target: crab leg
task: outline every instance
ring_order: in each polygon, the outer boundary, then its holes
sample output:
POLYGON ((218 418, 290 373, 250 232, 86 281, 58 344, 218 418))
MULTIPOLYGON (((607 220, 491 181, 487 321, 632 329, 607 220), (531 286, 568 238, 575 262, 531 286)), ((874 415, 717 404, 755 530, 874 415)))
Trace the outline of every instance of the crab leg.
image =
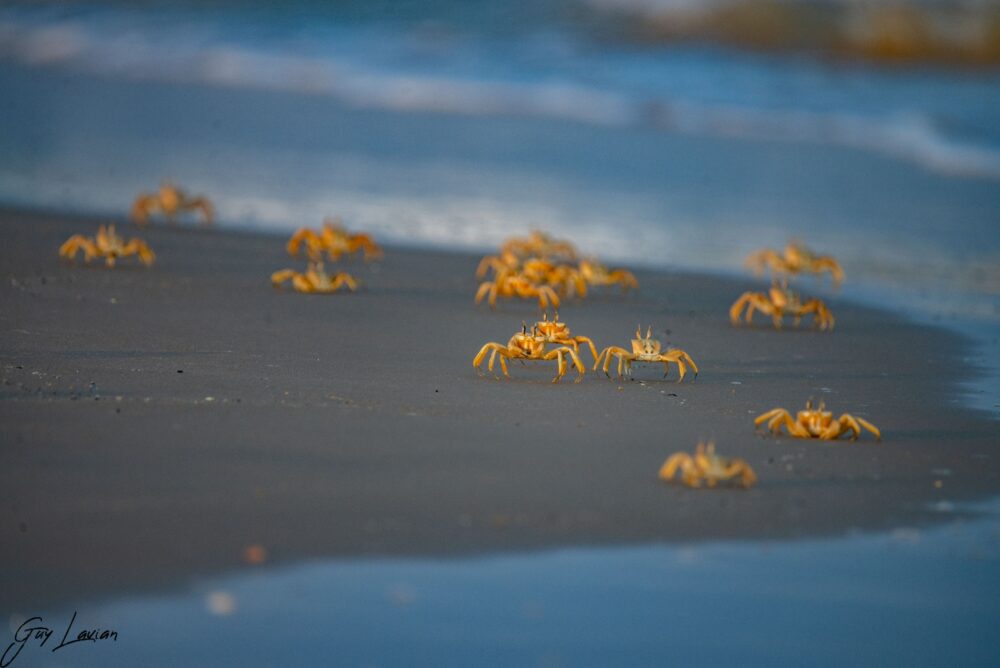
POLYGON ((578 379, 574 382, 580 382, 583 378, 586 372, 586 369, 581 360, 577 352, 567 348, 567 351, 573 363, 579 374, 578 379))
POLYGON ((346 284, 350 291, 356 291, 357 287, 356 281, 348 273, 338 273, 334 279, 331 286, 331 290, 335 291, 340 288, 340 286, 346 284))
POLYGON ((861 418, 856 418, 850 414, 844 413, 839 420, 839 424, 848 426, 853 431, 852 440, 855 440, 862 435, 861 424, 878 438, 878 440, 881 440, 880 430, 871 423, 861 418))
POLYGON ((376 259, 382 256, 382 252, 380 248, 369 235, 363 233, 359 233, 352 236, 350 240, 350 252, 353 253, 360 249, 363 251, 364 260, 376 259))
POLYGON ((292 236, 287 243, 286 248, 287 252, 294 257, 298 254, 300 245, 305 241, 312 250, 319 241, 316 234, 311 229, 305 228, 299 228, 292 236))
POLYGON ((622 293, 627 293, 629 289, 638 289, 638 281, 632 273, 623 269, 619 269, 610 272, 609 277, 610 282, 616 283, 620 283, 622 288, 622 293))
POLYGON ((211 202, 206 198, 202 196, 198 196, 187 200, 182 203, 181 207, 186 210, 196 210, 200 211, 203 217, 203 223, 207 225, 212 223, 214 211, 211 202))
POLYGON ((501 369, 505 377, 510 378, 505 360, 507 355, 509 354, 509 349, 503 350, 493 350, 489 358, 488 369, 498 381, 499 377, 493 372, 495 359, 499 359, 501 369))
POLYGON ((858 422, 876 436, 877 440, 881 441, 881 434, 879 429, 875 425, 868 421, 862 418, 856 418, 858 422))
POLYGON ((844 273, 840 265, 834 258, 828 257, 821 257, 814 261, 813 269, 816 273, 820 273, 824 271, 829 271, 835 286, 839 286, 844 277, 844 273))
POLYGON ((681 350, 670 351, 677 354, 689 364, 693 370, 696 377, 698 376, 699 370, 696 364, 693 360, 685 351, 681 350))
POLYGON ((744 461, 733 461, 723 474, 726 479, 740 475, 742 486, 749 487, 757 482, 757 477, 750 467, 744 461))
POLYGON ((669 372, 669 362, 673 362, 678 365, 679 375, 679 382, 683 381, 686 374, 686 367, 685 362, 689 363, 694 370, 695 376, 697 376, 698 371, 697 367, 688 355, 683 350, 674 350, 660 356, 665 368, 664 378, 666 378, 669 372))
POLYGON ((664 462, 659 472, 659 478, 665 480, 671 480, 679 469, 685 470, 693 464, 691 457, 686 453, 680 452, 672 455, 664 462))
POLYGON ((506 360, 506 355, 501 354, 499 357, 500 366, 503 373, 506 378, 510 378, 508 371, 506 360))
POLYGON ((305 274, 295 274, 292 278, 292 283, 297 292, 310 293, 315 291, 315 286, 305 274))
POLYGON ((753 298, 754 293, 750 292, 746 292, 736 300, 730 309, 730 314, 731 324, 735 326, 739 326, 740 317, 744 307, 753 298))
POLYGON ((810 437, 810 433, 795 422, 788 411, 782 408, 775 408, 759 416, 755 420, 755 426, 759 427, 764 421, 768 422, 767 427, 773 433, 778 434, 782 425, 786 426, 790 434, 799 437, 810 437))
POLYGON ((543 285, 537 288, 539 298, 539 302, 541 310, 546 311, 548 308, 548 303, 551 302, 554 308, 558 308, 560 305, 559 297, 551 287, 543 285))
POLYGON ((572 339, 573 343, 577 346, 581 343, 586 343, 589 347, 591 351, 593 357, 596 362, 597 356, 597 350, 595 345, 591 339, 585 336, 577 336, 572 339))
POLYGON ((271 277, 272 284, 276 287, 292 278, 297 272, 291 269, 285 269, 274 272, 271 277))
POLYGON ((840 420, 832 422, 824 431, 820 433, 819 438, 823 440, 836 440, 841 434, 846 432, 851 434, 851 440, 856 440, 859 432, 855 429, 855 425, 852 425, 850 420, 845 420, 843 415, 840 420))
POLYGON ((487 353, 491 351, 506 351, 505 347, 498 343, 490 342, 483 346, 479 352, 475 357, 473 361, 473 365, 476 370, 481 373, 480 367, 487 353))
POLYGON ((99 252, 95 244, 87 238, 79 234, 74 235, 63 244, 59 250, 59 255, 73 260, 80 249, 84 251, 84 259, 88 262, 99 254, 99 252))
POLYGON ((123 248, 122 255, 128 255, 137 254, 142 263, 149 266, 155 261, 155 255, 148 245, 139 239, 133 239, 123 248))

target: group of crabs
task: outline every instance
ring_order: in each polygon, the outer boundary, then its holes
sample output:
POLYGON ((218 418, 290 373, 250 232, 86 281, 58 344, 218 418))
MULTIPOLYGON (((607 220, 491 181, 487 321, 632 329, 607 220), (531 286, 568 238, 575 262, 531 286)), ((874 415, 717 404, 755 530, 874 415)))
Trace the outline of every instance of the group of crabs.
MULTIPOLYGON (((586 297, 589 286, 620 285, 624 293, 639 286, 634 274, 623 269, 610 270, 594 259, 579 259, 572 244, 535 232, 528 237, 509 239, 497 255, 484 257, 475 273, 481 279, 492 270, 493 278, 480 284, 475 303, 487 298, 490 306, 495 308, 498 298, 537 299, 542 310, 560 305, 560 297, 586 297)), ((534 361, 557 361, 556 383, 565 375, 570 364, 578 371, 577 383, 587 371, 579 355, 579 346, 586 343, 594 360, 593 372, 601 368, 609 378, 612 361, 617 360, 617 378, 630 374, 633 363, 663 364, 665 378, 672 363, 677 365, 680 383, 690 368, 697 377, 698 366, 686 351, 674 348, 664 351, 648 327, 645 337, 638 326, 630 350, 611 345, 600 352, 589 337, 572 334, 566 323, 546 315, 529 329, 526 324, 504 344, 487 342, 472 361, 477 372, 488 354, 487 370, 493 372, 497 360, 503 375, 509 378, 507 360, 534 361)), ((745 292, 730 308, 731 323, 739 326, 743 313, 748 324, 756 311, 771 316, 775 328, 781 328, 784 316, 791 316, 797 326, 804 316, 813 315, 818 329, 831 330, 835 319, 821 299, 804 300, 788 289, 788 277, 804 273, 830 273, 835 286, 843 280, 843 271, 834 258, 815 254, 799 243, 791 242, 782 252, 766 249, 750 255, 747 265, 759 272, 769 268, 773 276, 769 293, 745 292)), ((327 218, 321 230, 301 228, 292 235, 285 248, 295 258, 304 248, 308 261, 305 273, 286 268, 271 274, 272 285, 279 286, 289 281, 296 291, 306 293, 333 293, 344 287, 356 291, 358 282, 347 272, 325 273, 323 255, 332 261, 361 252, 366 261, 382 258, 382 248, 367 234, 350 234, 336 221, 327 218)), ((815 408, 810 400, 794 417, 785 408, 775 408, 756 417, 755 426, 765 425, 775 435, 783 428, 794 437, 834 440, 846 434, 856 440, 865 428, 881 441, 881 433, 874 424, 846 413, 835 419, 821 401, 815 408)), ((679 471, 682 482, 694 488, 732 480, 746 488, 756 483, 757 476, 745 460, 717 455, 713 443, 698 443, 694 455, 679 451, 668 458, 659 471, 660 478, 671 482, 679 471)), ((116 233, 114 225, 101 225, 95 236, 72 235, 59 249, 60 256, 72 260, 82 251, 86 262, 102 258, 108 267, 114 267, 119 258, 135 256, 146 266, 152 265, 156 256, 146 242, 136 237, 127 241, 116 233)), ((133 205, 130 218, 142 228, 154 214, 161 213, 171 223, 186 212, 198 212, 204 224, 212 224, 215 209, 205 196, 191 196, 167 182, 157 192, 139 194, 133 205)))
MULTIPOLYGON (((100 226, 95 236, 89 237, 79 234, 71 236, 59 249, 59 255, 71 261, 82 251, 86 263, 103 258, 107 267, 114 267, 119 259, 136 256, 143 265, 151 266, 155 260, 155 254, 144 240, 137 238, 127 240, 117 234, 114 224, 100 226)), ((130 215, 135 224, 142 229, 154 214, 162 214, 170 222, 176 222, 179 216, 189 212, 198 212, 204 225, 210 225, 214 218, 214 208, 209 199, 203 195, 189 196, 184 190, 166 181, 157 191, 150 193, 140 193, 133 202, 130 215)))
MULTIPOLYGON (((529 328, 525 322, 506 344, 487 342, 473 359, 473 367, 479 372, 488 355, 487 368, 493 375, 496 362, 504 376, 509 378, 507 360, 530 361, 556 361, 557 370, 552 382, 557 384, 571 365, 579 372, 575 382, 580 382, 587 371, 580 357, 580 345, 589 347, 595 373, 600 367, 609 378, 611 361, 616 360, 618 381, 631 374, 632 363, 663 364, 665 379, 672 363, 678 365, 678 383, 684 380, 689 366, 697 378, 698 366, 686 351, 674 347, 664 351, 661 342, 653 338, 651 326, 643 337, 641 327, 637 327, 630 351, 616 346, 605 347, 599 354, 591 338, 572 334, 567 324, 559 320, 558 312, 551 321, 547 314, 529 328)), ((550 303, 558 307, 560 294, 584 294, 588 281, 583 261, 576 269, 563 260, 576 260, 576 251, 571 244, 536 232, 526 238, 514 238, 505 243, 498 256, 485 256, 477 271, 477 278, 492 268, 495 280, 481 284, 476 296, 478 304, 487 293, 492 307, 498 297, 537 298, 543 312, 550 303)), ((843 280, 843 270, 834 258, 816 254, 797 242, 791 242, 782 252, 766 249, 750 255, 748 265, 758 273, 769 268, 773 277, 770 293, 746 292, 730 307, 731 324, 739 326, 744 309, 746 322, 750 323, 755 310, 771 316, 775 328, 781 328, 785 316, 791 316, 797 326, 804 316, 812 314, 819 330, 831 330, 835 319, 820 299, 803 300, 788 289, 788 277, 804 273, 830 273, 836 286, 843 280)), ((846 435, 855 441, 866 429, 881 440, 880 430, 871 422, 845 413, 836 419, 822 401, 815 407, 811 400, 794 416, 785 408, 774 408, 756 417, 754 423, 777 435, 784 428, 792 437, 834 440, 846 435)), ((757 482, 756 474, 745 460, 717 455, 713 443, 698 443, 694 453, 677 452, 665 461, 659 472, 660 478, 671 482, 680 471, 682 482, 692 487, 715 486, 727 480, 748 488, 757 482)), ((634 275, 622 269, 610 271, 593 261, 601 270, 605 281, 591 284, 603 285, 618 283, 626 290, 639 287, 634 275)))
POLYGON ((484 257, 477 268, 476 279, 482 279, 492 272, 492 278, 481 283, 475 297, 477 305, 485 298, 491 308, 495 308, 498 298, 537 299, 541 310, 545 311, 550 306, 559 308, 561 299, 568 297, 586 298, 589 287, 619 285, 623 292, 638 288, 638 282, 632 273, 623 269, 609 269, 594 258, 579 258, 575 247, 568 241, 554 239, 539 231, 534 231, 529 236, 509 238, 500 248, 498 254, 484 257))
MULTIPOLYGON (((327 219, 319 231, 303 227, 295 232, 287 244, 288 253, 295 257, 304 249, 309 261, 304 272, 287 269, 274 272, 271 277, 272 285, 279 286, 289 281, 296 291, 306 293, 333 293, 345 287, 352 291, 357 289, 359 282, 346 272, 326 273, 323 261, 324 254, 332 261, 361 252, 366 261, 378 259, 382 256, 382 250, 369 235, 349 233, 337 220, 327 219)), ((93 237, 76 234, 63 243, 59 250, 59 256, 72 261, 82 252, 86 263, 102 258, 108 267, 114 267, 119 259, 134 256, 144 265, 151 266, 155 260, 155 253, 145 241, 136 237, 127 240, 118 234, 113 224, 101 225, 93 237)), ((214 221, 214 208, 210 200, 202 195, 190 196, 185 191, 166 181, 156 192, 140 193, 133 202, 130 217, 137 226, 144 227, 155 214, 162 214, 168 222, 174 223, 186 213, 196 213, 206 226, 214 221)))
POLYGON ((346 286, 352 292, 358 289, 358 280, 346 272, 326 273, 323 260, 324 256, 335 263, 343 256, 352 256, 360 252, 366 262, 381 259, 383 255, 382 249, 369 235, 362 233, 349 233, 338 220, 327 218, 319 231, 304 227, 296 231, 286 244, 286 251, 294 258, 304 249, 308 261, 306 271, 301 273, 291 269, 285 269, 274 272, 271 277, 272 284, 277 287, 290 280, 293 288, 301 293, 333 293, 346 286))

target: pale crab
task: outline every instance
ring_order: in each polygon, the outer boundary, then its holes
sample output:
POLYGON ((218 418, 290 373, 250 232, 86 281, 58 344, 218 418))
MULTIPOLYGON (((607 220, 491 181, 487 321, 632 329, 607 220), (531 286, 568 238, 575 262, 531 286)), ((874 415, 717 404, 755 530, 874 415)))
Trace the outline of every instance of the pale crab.
POLYGON ((794 317, 794 325, 798 326, 804 316, 812 314, 814 318, 814 325, 821 330, 832 330, 836 321, 829 309, 822 300, 815 298, 804 301, 798 295, 787 288, 787 284, 774 282, 767 293, 747 291, 734 302, 730 310, 731 323, 735 326, 739 325, 742 311, 746 307, 745 322, 750 324, 755 310, 771 316, 775 328, 781 328, 785 315, 794 317))
POLYGON ((588 345, 595 363, 598 356, 596 347, 592 340, 585 336, 572 336, 568 324, 559 321, 558 311, 556 312, 552 321, 548 320, 547 314, 544 314, 543 320, 535 323, 533 330, 544 342, 568 346, 578 353, 580 344, 588 345))
POLYGON ((877 440, 881 441, 881 432, 876 426, 862 418, 858 418, 846 413, 834 420, 832 412, 826 411, 824 402, 820 402, 816 409, 813 404, 810 399, 806 405, 806 410, 798 411, 795 420, 785 408, 775 408, 760 415, 754 420, 755 428, 766 422, 768 428, 772 433, 779 434, 783 425, 790 435, 799 438, 817 438, 825 440, 835 440, 844 434, 850 434, 851 440, 855 440, 862 434, 862 427, 876 436, 877 440))
POLYGON ((557 383, 567 372, 567 357, 580 374, 575 382, 580 382, 585 374, 585 368, 576 351, 570 346, 560 346, 550 350, 546 348, 546 339, 535 328, 530 334, 524 324, 521 332, 511 337, 506 346, 495 342, 486 343, 473 360, 473 367, 481 374, 480 367, 487 354, 490 353, 487 369, 492 373, 495 361, 499 356, 500 367, 505 377, 510 378, 505 359, 528 361, 557 361, 557 374, 551 382, 557 383))
POLYGON ((277 288, 290 279, 294 290, 303 293, 333 293, 345 286, 352 292, 356 290, 358 286, 356 280, 349 274, 345 272, 339 272, 333 275, 326 274, 322 262, 310 262, 306 272, 300 273, 290 269, 279 270, 273 273, 271 277, 272 284, 277 288))
POLYGON ((624 269, 609 269, 595 259, 588 259, 579 261, 579 272, 587 283, 594 286, 608 286, 617 284, 621 286, 622 292, 626 292, 630 289, 638 289, 638 282, 634 274, 624 269))
POLYGON ((603 370, 610 379, 609 369, 613 357, 618 358, 618 377, 620 381, 623 377, 623 369, 625 374, 631 374, 631 366, 633 362, 648 363, 662 363, 664 367, 664 379, 669 372, 669 363, 673 362, 679 369, 679 383, 685 378, 688 364, 692 368, 696 378, 698 373, 698 367, 685 350, 673 349, 661 354, 661 342, 652 338, 652 327, 648 328, 645 338, 641 335, 641 327, 637 327, 635 338, 631 341, 632 351, 630 352, 622 348, 613 346, 603 349, 596 358, 593 370, 597 371, 603 359, 603 370))
POLYGON ((802 244, 796 241, 790 241, 782 253, 772 249, 763 249, 748 256, 746 263, 755 273, 762 274, 765 268, 769 268, 775 275, 807 273, 819 274, 825 272, 829 272, 835 285, 839 285, 844 277, 844 273, 839 263, 831 256, 826 256, 815 253, 802 244))
POLYGON ((304 227, 296 231, 289 240, 286 247, 289 254, 294 257, 298 255, 300 247, 304 242, 308 258, 317 261, 325 250, 330 260, 337 261, 343 255, 351 256, 361 250, 365 261, 380 259, 383 255, 382 248, 366 233, 351 233, 346 230, 338 219, 327 218, 323 222, 323 227, 318 231, 304 227))
POLYGON ((573 244, 569 241, 555 239, 543 232, 536 230, 530 233, 528 237, 511 237, 501 247, 501 254, 509 252, 519 257, 534 257, 556 261, 561 260, 572 261, 576 259, 577 252, 573 244))
POLYGON ((495 308, 498 296, 508 299, 516 297, 523 299, 538 298, 539 308, 545 311, 551 303, 557 309, 560 304, 559 296, 551 286, 536 283, 522 274, 517 273, 506 270, 501 270, 492 281, 485 281, 479 286, 475 298, 475 303, 479 304, 483 299, 488 297, 487 301, 491 308, 495 308))
POLYGON ((214 216, 214 209, 209 199, 203 196, 188 196, 184 191, 170 183, 166 181, 156 193, 142 193, 135 199, 131 211, 131 218, 138 226, 144 226, 153 214, 162 213, 170 223, 176 222, 177 216, 189 211, 195 211, 200 212, 204 224, 212 224, 214 216))
POLYGON ((149 267, 155 260, 155 255, 146 242, 137 238, 133 238, 126 242, 124 238, 116 234, 114 225, 101 225, 95 237, 91 238, 78 234, 71 237, 59 248, 59 255, 72 261, 79 251, 83 251, 84 259, 87 263, 96 258, 104 258, 107 267, 114 267, 118 258, 136 255, 142 263, 149 267))
POLYGON ((659 478, 669 482, 673 482, 676 472, 681 471, 681 481, 690 487, 701 487, 703 483, 709 487, 715 487, 718 483, 732 480, 747 489, 757 482, 757 475, 745 460, 737 458, 725 458, 716 454, 714 443, 706 443, 698 442, 693 456, 683 452, 674 453, 664 463, 659 472, 659 478))

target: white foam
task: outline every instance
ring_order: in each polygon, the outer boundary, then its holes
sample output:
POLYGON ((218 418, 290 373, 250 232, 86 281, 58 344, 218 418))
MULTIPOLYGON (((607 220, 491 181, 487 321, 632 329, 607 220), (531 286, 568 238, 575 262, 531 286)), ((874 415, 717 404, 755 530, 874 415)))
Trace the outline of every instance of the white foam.
POLYGON ((820 112, 790 108, 762 109, 747 105, 697 102, 643 93, 611 90, 564 79, 516 81, 377 69, 348 59, 250 49, 204 35, 190 26, 164 27, 159 33, 137 25, 108 34, 101 29, 71 21, 38 23, 0 14, 0 56, 33 65, 59 64, 102 75, 325 95, 354 106, 410 113, 436 112, 476 116, 522 116, 615 126, 655 126, 665 131, 689 134, 838 145, 878 153, 917 164, 936 172, 1000 181, 1000 151, 947 137, 921 114, 863 115, 840 111, 820 112))

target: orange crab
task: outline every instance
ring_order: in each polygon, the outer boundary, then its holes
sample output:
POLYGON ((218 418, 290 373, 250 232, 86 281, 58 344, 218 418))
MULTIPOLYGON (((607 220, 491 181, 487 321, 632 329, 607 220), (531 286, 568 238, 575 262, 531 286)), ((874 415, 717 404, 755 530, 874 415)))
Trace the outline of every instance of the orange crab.
POLYGON ((755 310, 771 316, 775 328, 781 328, 786 315, 794 317, 794 325, 798 326, 804 316, 812 314, 814 318, 814 325, 821 330, 832 330, 836 321, 829 309, 822 300, 815 298, 804 301, 795 293, 788 289, 786 284, 779 284, 774 282, 767 294, 749 291, 740 296, 730 309, 731 324, 739 327, 741 314, 746 307, 745 321, 750 324, 755 310))
POLYGON ((768 268, 776 275, 807 273, 819 274, 825 272, 829 272, 835 285, 839 285, 844 277, 844 273, 839 263, 831 256, 826 256, 815 253, 799 242, 791 241, 786 246, 782 254, 772 249, 763 249, 748 256, 746 263, 757 274, 763 273, 764 269, 768 268))
POLYGON ((345 286, 352 292, 357 289, 357 282, 351 275, 345 272, 339 272, 334 275, 330 275, 325 272, 322 262, 310 262, 306 273, 300 273, 290 269, 280 270, 273 273, 271 277, 272 284, 277 288, 287 281, 291 280, 293 288, 298 292, 307 293, 333 293, 345 286))
POLYGON ((145 225, 153 214, 162 213, 170 223, 176 222, 177 215, 190 211, 196 211, 200 212, 204 224, 212 224, 214 216, 214 209, 209 199, 203 196, 189 197, 184 191, 170 183, 166 181, 156 193, 142 193, 135 199, 131 211, 131 218, 140 227, 145 225))
POLYGON ((337 219, 328 218, 324 220, 322 229, 317 231, 304 227, 296 231, 289 240, 286 247, 289 254, 294 257, 298 255, 300 247, 304 242, 308 258, 317 261, 325 250, 330 260, 337 261, 343 255, 350 256, 361 250, 365 261, 380 259, 383 255, 382 248, 366 233, 349 233, 337 219))
POLYGON ((588 345, 595 363, 598 356, 596 347, 591 339, 585 336, 572 336, 568 324, 559 321, 558 311, 556 312, 552 321, 548 320, 547 314, 544 314, 543 321, 536 322, 533 329, 537 336, 541 338, 547 343, 551 343, 569 346, 578 352, 580 343, 588 345))
POLYGON ((502 271, 520 271, 521 258, 511 252, 503 252, 498 255, 492 255, 484 256, 477 267, 475 275, 476 279, 483 279, 491 269, 496 275, 502 271))
POLYGON ((638 289, 638 282, 634 274, 624 269, 616 269, 610 270, 598 261, 593 259, 579 261, 579 272, 588 284, 596 286, 606 286, 618 284, 622 287, 622 292, 626 292, 630 289, 638 289))
POLYGON ((622 348, 613 346, 603 349, 596 358, 593 370, 597 371, 603 359, 603 370, 610 379, 609 369, 613 357, 618 358, 618 377, 620 381, 623 377, 623 369, 626 374, 631 374, 631 366, 633 362, 648 363, 662 363, 664 367, 664 379, 669 372, 669 362, 677 365, 679 373, 678 383, 685 378, 688 364, 692 368, 696 377, 698 373, 698 367, 685 350, 673 349, 661 354, 661 342, 652 338, 652 329, 650 325, 644 338, 641 333, 641 327, 637 327, 635 334, 636 338, 631 341, 632 351, 630 352, 622 348))
POLYGON ((558 309, 560 302, 559 297, 552 287, 534 282, 522 274, 516 273, 506 270, 501 270, 492 281, 485 281, 480 285, 475 297, 475 303, 479 304, 483 299, 488 297, 487 301, 491 308, 495 308, 498 296, 508 299, 516 297, 523 299, 537 298, 541 310, 546 310, 550 303, 558 309))
POLYGON ((577 268, 569 264, 553 262, 535 257, 522 259, 509 252, 505 252, 497 256, 485 256, 477 267, 476 277, 482 279, 491 269, 495 276, 504 273, 521 275, 529 281, 539 285, 548 285, 562 296, 576 296, 585 297, 587 293, 587 282, 577 268))
POLYGON ((527 361, 557 361, 557 374, 551 382, 557 383, 567 372, 567 357, 580 374, 576 381, 580 383, 585 373, 585 368, 576 351, 570 346, 560 346, 550 350, 546 348, 546 338, 535 328, 530 334, 524 324, 521 332, 511 337, 506 346, 495 342, 486 343, 472 361, 477 372, 481 373, 480 367, 487 354, 490 353, 487 369, 493 373, 495 359, 499 358, 501 370, 505 377, 510 378, 505 359, 515 359, 527 361))
POLYGON ((83 251, 85 263, 99 257, 103 257, 107 267, 114 267, 118 258, 137 255, 140 261, 147 266, 152 265, 155 260, 155 255, 147 243, 137 237, 126 242, 124 238, 116 234, 114 225, 101 225, 95 237, 91 238, 76 234, 63 243, 59 250, 59 256, 73 261, 78 252, 83 251))
POLYGON ((757 482, 757 475, 745 460, 736 458, 725 458, 716 454, 714 443, 706 444, 699 441, 693 456, 683 452, 674 453, 664 463, 659 472, 659 478, 669 482, 673 482, 676 472, 681 471, 681 481, 690 487, 699 488, 703 483, 709 487, 715 487, 718 483, 733 480, 742 487, 749 488, 757 482))
POLYGON ((811 399, 806 403, 806 409, 798 412, 794 420, 789 412, 782 408, 775 408, 760 415, 754 420, 755 428, 766 422, 769 430, 775 434, 779 434, 783 425, 791 436, 802 438, 817 438, 825 440, 837 440, 841 435, 850 434, 851 440, 855 440, 862 434, 862 427, 876 436, 877 440, 881 440, 880 430, 873 424, 862 418, 857 418, 845 412, 834 421, 832 412, 825 411, 825 402, 820 402, 818 407, 814 409, 811 399))
POLYGON ((521 273, 530 280, 537 283, 543 283, 552 287, 562 296, 574 296, 587 297, 587 283, 580 271, 571 265, 554 263, 538 258, 532 258, 525 261, 522 266, 521 273))

